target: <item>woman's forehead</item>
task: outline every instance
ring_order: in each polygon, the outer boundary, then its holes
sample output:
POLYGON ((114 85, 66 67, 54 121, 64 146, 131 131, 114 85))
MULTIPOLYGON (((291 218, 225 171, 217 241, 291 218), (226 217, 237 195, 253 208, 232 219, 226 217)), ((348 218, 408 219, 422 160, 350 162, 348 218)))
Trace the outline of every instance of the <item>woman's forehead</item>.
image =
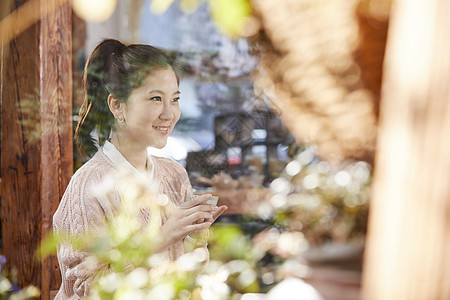
POLYGON ((139 92, 149 93, 156 92, 170 93, 171 94, 179 92, 178 89, 178 81, 174 71, 170 68, 167 69, 159 69, 151 71, 147 76, 142 85, 138 88, 139 92))

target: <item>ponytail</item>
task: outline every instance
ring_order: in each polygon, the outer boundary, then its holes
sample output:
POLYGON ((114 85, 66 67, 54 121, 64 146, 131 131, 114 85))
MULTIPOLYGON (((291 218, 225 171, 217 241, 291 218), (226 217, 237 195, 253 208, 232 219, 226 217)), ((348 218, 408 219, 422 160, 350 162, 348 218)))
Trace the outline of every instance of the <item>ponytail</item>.
POLYGON ((82 155, 91 157, 97 150, 96 141, 90 134, 97 128, 98 142, 99 145, 103 145, 105 141, 109 136, 114 121, 114 117, 110 111, 108 105, 107 100, 109 93, 106 87, 113 54, 118 52, 126 46, 117 40, 108 39, 103 41, 93 50, 86 63, 83 78, 83 82, 85 93, 84 100, 80 109, 78 123, 75 132, 75 138, 79 150, 82 155))

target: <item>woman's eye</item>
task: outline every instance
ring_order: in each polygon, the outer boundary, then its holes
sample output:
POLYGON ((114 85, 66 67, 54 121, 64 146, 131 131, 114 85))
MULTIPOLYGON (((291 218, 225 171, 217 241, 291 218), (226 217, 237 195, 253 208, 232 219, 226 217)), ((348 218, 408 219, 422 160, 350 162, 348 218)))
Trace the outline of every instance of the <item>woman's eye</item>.
POLYGON ((176 98, 175 98, 171 101, 174 102, 179 102, 180 98, 178 97, 176 98))
POLYGON ((157 96, 153 97, 149 100, 157 101, 161 101, 162 100, 161 97, 157 96))

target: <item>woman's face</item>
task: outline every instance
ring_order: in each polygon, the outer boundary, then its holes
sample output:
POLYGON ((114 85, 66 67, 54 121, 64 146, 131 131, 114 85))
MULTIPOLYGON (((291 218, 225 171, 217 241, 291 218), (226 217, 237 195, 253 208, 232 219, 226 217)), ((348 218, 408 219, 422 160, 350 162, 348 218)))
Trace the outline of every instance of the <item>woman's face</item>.
POLYGON ((180 108, 178 102, 180 95, 176 76, 172 69, 159 69, 152 71, 142 85, 138 88, 132 91, 126 103, 124 115, 126 124, 123 128, 127 137, 131 139, 130 142, 136 143, 142 146, 148 147, 163 148, 166 144, 169 136, 180 117, 180 108))

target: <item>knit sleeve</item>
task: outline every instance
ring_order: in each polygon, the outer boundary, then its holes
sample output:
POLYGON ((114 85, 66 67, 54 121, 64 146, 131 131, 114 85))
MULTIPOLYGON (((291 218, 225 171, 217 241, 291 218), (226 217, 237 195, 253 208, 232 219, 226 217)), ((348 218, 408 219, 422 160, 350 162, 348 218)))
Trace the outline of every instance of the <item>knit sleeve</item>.
MULTIPOLYGON (((166 158, 157 158, 157 179, 161 185, 162 193, 166 194, 171 202, 177 205, 180 205, 189 200, 189 196, 192 195, 192 189, 186 169, 181 166, 180 164, 173 160, 166 158)), ((199 243, 197 240, 188 236, 181 241, 172 246, 169 250, 171 259, 173 260, 185 252, 189 252, 197 248, 203 248, 208 261, 209 261, 209 254, 206 242, 204 241, 199 243)), ((168 217, 169 213, 163 211, 163 221, 168 217)), ((209 231, 204 234, 208 235, 209 231)))
MULTIPOLYGON (((88 183, 96 182, 95 178, 86 174, 77 174, 71 180, 67 189, 54 216, 53 223, 55 232, 67 233, 75 239, 84 234, 96 234, 99 228, 105 225, 106 221, 105 210, 96 199, 91 195, 88 183)), ((62 284, 57 296, 55 299, 81 299, 88 295, 90 286, 97 275, 103 272, 107 271, 107 265, 97 263, 89 259, 89 253, 73 249, 70 244, 62 242, 58 248, 57 253, 62 279, 62 284)))
POLYGON ((186 202, 189 198, 189 196, 193 193, 191 184, 187 173, 185 169, 183 168, 182 167, 179 174, 180 180, 180 184, 181 182, 180 189, 180 203, 177 204, 180 204, 186 202))
POLYGON ((192 187, 189 180, 188 175, 186 171, 180 164, 173 160, 166 158, 157 157, 156 162, 157 160, 157 165, 156 180, 160 183, 161 187, 163 193, 166 194, 173 203, 179 205, 187 201, 189 197, 192 193, 192 187))

